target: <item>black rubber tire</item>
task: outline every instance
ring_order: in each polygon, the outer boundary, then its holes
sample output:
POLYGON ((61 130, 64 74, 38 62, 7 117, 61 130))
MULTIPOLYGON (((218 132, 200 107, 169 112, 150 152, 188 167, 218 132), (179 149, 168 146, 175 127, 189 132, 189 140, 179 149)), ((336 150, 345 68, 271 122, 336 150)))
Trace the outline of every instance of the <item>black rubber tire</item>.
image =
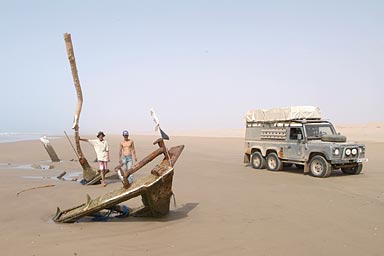
POLYGON ((252 153, 250 157, 250 161, 251 165, 254 169, 264 169, 266 167, 266 163, 264 158, 260 152, 256 151, 257 152, 252 153))
POLYGON ((322 141, 329 142, 346 142, 346 136, 333 134, 334 135, 323 135, 321 138, 322 141))
POLYGON ((277 171, 282 170, 283 165, 280 159, 279 158, 276 153, 272 152, 267 155, 266 162, 267 169, 273 171, 277 171))
POLYGON ((359 172, 361 172, 363 168, 363 164, 362 163, 358 163, 356 166, 352 167, 341 168, 342 172, 345 174, 352 175, 356 175, 361 173, 359 172))
POLYGON ((316 155, 310 160, 309 167, 310 174, 315 177, 322 177, 324 178, 330 176, 330 175, 332 171, 332 167, 324 157, 320 155, 316 155))

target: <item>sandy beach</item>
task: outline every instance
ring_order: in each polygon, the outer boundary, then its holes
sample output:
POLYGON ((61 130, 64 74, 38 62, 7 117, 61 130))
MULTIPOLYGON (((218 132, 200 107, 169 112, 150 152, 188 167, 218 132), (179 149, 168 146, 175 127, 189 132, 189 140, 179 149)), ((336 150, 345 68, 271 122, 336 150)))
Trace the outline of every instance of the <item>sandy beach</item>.
MULTIPOLYGON (((338 131, 355 141, 366 142, 368 161, 360 175, 347 176, 336 170, 327 178, 314 178, 295 169, 288 169, 278 172, 255 170, 243 164, 244 142, 241 131, 220 132, 221 137, 202 133, 198 136, 173 136, 166 146, 185 144, 185 149, 175 167, 173 189, 176 199, 176 206, 172 202, 170 214, 161 219, 128 217, 123 219, 114 218, 104 222, 86 221, 70 224, 56 224, 51 221, 57 206, 66 209, 85 202, 86 194, 94 197, 122 186, 118 179, 107 179, 107 187, 96 186, 84 186, 75 181, 61 181, 54 178, 66 170, 68 178, 81 177, 81 168, 66 138, 50 140, 62 162, 50 164, 48 155, 40 141, 0 143, 0 231, 0 241, 1 255, 301 255, 383 255, 384 227, 384 173, 380 159, 384 143, 384 124, 368 124, 360 126, 338 126, 338 131), (50 165, 54 168, 43 170, 32 166, 50 165), (17 195, 20 191, 39 186, 47 186, 43 188, 28 190, 17 195)), ((156 136, 133 135, 139 159, 156 149, 152 144, 156 136)), ((112 152, 110 167, 117 165, 119 135, 106 135, 112 152)), ((92 161, 95 157, 92 147, 85 143, 81 146, 89 161, 96 166, 92 161)), ((135 173, 135 179, 139 179, 150 172, 150 166, 135 173)), ((131 207, 140 205, 140 197, 123 203, 131 207)))

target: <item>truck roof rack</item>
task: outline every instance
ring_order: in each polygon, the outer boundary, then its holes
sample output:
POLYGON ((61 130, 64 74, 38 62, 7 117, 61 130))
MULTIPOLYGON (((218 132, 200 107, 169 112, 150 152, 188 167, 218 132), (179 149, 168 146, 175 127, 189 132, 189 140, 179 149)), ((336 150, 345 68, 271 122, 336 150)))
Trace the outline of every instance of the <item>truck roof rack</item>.
POLYGON ((257 109, 248 111, 245 117, 247 123, 255 123, 259 122, 264 123, 271 123, 293 121, 298 121, 296 122, 307 120, 321 120, 321 113, 319 107, 309 106, 294 106, 292 107, 277 108, 267 109, 257 109))

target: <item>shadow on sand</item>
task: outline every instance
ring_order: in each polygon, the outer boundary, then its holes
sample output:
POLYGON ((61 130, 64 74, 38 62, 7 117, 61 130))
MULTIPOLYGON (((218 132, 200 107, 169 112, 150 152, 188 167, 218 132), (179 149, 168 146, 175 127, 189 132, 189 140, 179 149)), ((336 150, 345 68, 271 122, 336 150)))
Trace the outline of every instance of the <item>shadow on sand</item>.
MULTIPOLYGON (((295 166, 291 167, 284 167, 284 168, 281 172, 293 174, 297 174, 304 175, 303 170, 298 168, 295 168, 295 166)), ((328 177, 325 178, 335 178, 349 176, 357 176, 355 175, 347 174, 343 173, 340 169, 334 169, 333 171, 332 169, 331 175, 328 177)), ((311 176, 310 174, 304 174, 306 175, 311 176)), ((361 175, 360 173, 359 175, 361 175)), ((315 178, 314 176, 313 178, 315 178)))
POLYGON ((169 211, 169 212, 166 216, 158 218, 148 217, 134 217, 130 216, 124 217, 115 216, 112 214, 108 215, 105 210, 96 214, 93 216, 86 216, 82 218, 77 221, 78 223, 87 222, 169 222, 174 221, 188 217, 189 212, 198 206, 198 203, 186 203, 180 207, 169 211))
MULTIPOLYGON (((299 175, 305 175, 312 176, 309 174, 304 174, 303 169, 301 168, 296 168, 294 164, 293 166, 289 167, 283 167, 283 170, 282 170, 278 172, 283 172, 288 174, 299 175)), ((340 169, 334 169, 329 177, 326 178, 333 178, 349 176, 356 176, 354 175, 347 174, 343 173, 340 169)), ((257 169, 259 170, 254 169, 252 170, 259 171, 270 171, 266 169, 257 169)), ((252 169, 252 167, 248 164, 245 166, 252 169)), ((364 174, 363 172, 358 175, 360 175, 364 174)), ((315 178, 314 176, 313 178, 315 178)))

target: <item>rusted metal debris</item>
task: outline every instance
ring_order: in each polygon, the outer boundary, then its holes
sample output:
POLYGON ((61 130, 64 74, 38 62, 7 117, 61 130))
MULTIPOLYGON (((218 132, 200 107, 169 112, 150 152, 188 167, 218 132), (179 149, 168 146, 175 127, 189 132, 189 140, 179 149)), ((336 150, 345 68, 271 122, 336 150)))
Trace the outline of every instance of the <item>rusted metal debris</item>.
MULTIPOLYGON (((151 154, 144 158, 138 163, 125 173, 123 179, 123 184, 125 188, 128 188, 129 184, 128 179, 127 181, 128 176, 136 172, 141 168, 150 162, 158 156, 162 154, 164 154, 165 158, 164 161, 167 160, 169 161, 169 155, 167 154, 167 150, 163 139, 158 139, 152 144, 158 144, 159 148, 151 153, 151 154)), ((161 173, 155 173, 160 177, 161 173)), ((170 161, 169 166, 173 167, 170 161)), ((154 170, 152 171, 157 171, 155 170, 154 170)))
MULTIPOLYGON (((126 209, 118 204, 135 197, 141 196, 143 204, 141 207, 129 210, 129 216, 148 216, 157 217, 165 215, 169 212, 170 199, 173 194, 172 189, 172 185, 175 163, 184 149, 184 145, 176 146, 168 151, 162 138, 153 143, 158 144, 159 148, 154 151, 130 169, 124 176, 122 180, 124 186, 117 190, 109 192, 92 200, 87 194, 86 202, 78 206, 62 211, 58 208, 53 220, 60 223, 74 222, 82 217, 94 215, 105 209, 122 213, 127 216, 126 209), (129 184, 127 177, 136 172, 157 157, 163 154, 164 158, 157 166, 153 168, 148 176, 129 184)), ((77 95, 77 105, 74 117, 73 129, 74 129, 75 146, 73 146, 68 136, 67 137, 83 169, 83 178, 88 185, 97 184, 101 178, 99 174, 90 166, 81 149, 80 145, 79 122, 83 99, 78 73, 75 60, 72 42, 70 34, 66 33, 64 36, 68 57, 70 64, 74 83, 77 95)))
POLYGON ((164 158, 160 163, 152 169, 149 175, 139 180, 135 181, 130 185, 126 179, 128 175, 124 177, 124 186, 117 190, 109 192, 94 199, 87 195, 86 202, 78 206, 62 211, 58 208, 53 220, 62 223, 69 223, 74 222, 79 219, 86 216, 91 216, 105 209, 119 212, 121 208, 118 204, 135 197, 141 196, 143 204, 140 208, 133 209, 129 212, 129 216, 145 216, 158 217, 166 215, 169 211, 170 199, 172 195, 172 184, 174 172, 174 165, 184 149, 184 145, 175 146, 168 151, 163 140, 159 139, 153 143, 158 144, 159 148, 146 157, 129 170, 129 175, 137 171, 163 153, 164 158))

